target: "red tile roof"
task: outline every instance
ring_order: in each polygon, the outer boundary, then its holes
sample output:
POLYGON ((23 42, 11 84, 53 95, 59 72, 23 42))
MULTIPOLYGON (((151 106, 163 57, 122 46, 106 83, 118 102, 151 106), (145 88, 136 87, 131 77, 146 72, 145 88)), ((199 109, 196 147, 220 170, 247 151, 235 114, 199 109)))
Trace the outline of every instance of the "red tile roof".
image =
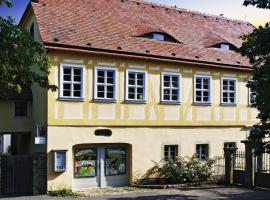
POLYGON ((253 26, 245 22, 184 10, 185 9, 172 8, 140 1, 125 0, 39 0, 38 3, 34 2, 31 3, 35 13, 42 39, 46 43, 50 43, 70 45, 80 47, 89 47, 89 42, 92 48, 117 51, 121 52, 145 54, 155 56, 168 57, 174 59, 182 59, 221 64, 250 67, 248 59, 233 51, 226 51, 219 49, 209 47, 218 43, 227 42, 232 44, 237 47, 240 47, 242 42, 240 36, 253 30, 253 26), (175 43, 163 41, 157 41, 150 39, 137 37, 148 32, 165 32, 176 39, 181 43, 175 43))

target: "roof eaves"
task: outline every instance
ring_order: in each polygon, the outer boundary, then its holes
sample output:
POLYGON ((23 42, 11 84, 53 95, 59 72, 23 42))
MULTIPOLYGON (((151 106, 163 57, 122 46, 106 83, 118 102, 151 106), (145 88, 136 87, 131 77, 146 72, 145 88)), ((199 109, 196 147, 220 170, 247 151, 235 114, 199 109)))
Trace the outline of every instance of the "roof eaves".
POLYGON ((161 61, 174 62, 186 64, 198 65, 206 67, 217 67, 225 69, 235 69, 247 71, 252 71, 252 67, 247 65, 242 65, 238 64, 232 65, 233 64, 219 63, 211 62, 194 60, 181 58, 171 57, 162 56, 147 54, 131 52, 106 49, 95 48, 91 47, 85 47, 72 45, 62 44, 57 43, 44 42, 44 47, 49 50, 55 50, 72 51, 88 53, 107 55, 111 55, 121 57, 137 58, 154 60, 157 61, 161 61))

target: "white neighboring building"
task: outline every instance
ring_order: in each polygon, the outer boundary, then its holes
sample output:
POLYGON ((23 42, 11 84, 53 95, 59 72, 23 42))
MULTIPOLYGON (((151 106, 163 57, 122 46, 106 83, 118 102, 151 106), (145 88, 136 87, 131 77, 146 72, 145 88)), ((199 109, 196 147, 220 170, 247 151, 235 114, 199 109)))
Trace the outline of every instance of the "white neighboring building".
POLYGON ((3 134, 5 135, 0 135, 0 153, 8 153, 9 151, 9 149, 11 145, 11 135, 9 134, 3 134))

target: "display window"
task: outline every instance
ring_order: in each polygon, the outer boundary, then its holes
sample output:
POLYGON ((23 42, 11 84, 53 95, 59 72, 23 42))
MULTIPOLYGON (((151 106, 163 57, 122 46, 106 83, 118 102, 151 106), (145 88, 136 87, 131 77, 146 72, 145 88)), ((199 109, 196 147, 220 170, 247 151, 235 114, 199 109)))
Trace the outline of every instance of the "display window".
POLYGON ((126 164, 127 152, 126 148, 106 148, 105 153, 105 174, 106 176, 110 176, 117 175, 126 174, 126 168, 127 168, 126 164))
POLYGON ((76 148, 74 157, 75 165, 75 173, 74 173, 76 178, 89 177, 93 177, 97 176, 97 149, 95 148, 88 148, 86 149, 77 149, 76 148))

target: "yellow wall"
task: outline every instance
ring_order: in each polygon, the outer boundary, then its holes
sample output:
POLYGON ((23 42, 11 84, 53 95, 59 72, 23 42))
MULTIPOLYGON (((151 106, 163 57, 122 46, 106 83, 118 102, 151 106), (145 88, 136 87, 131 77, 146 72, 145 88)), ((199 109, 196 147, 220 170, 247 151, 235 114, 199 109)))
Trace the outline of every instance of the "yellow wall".
POLYGON ((76 126, 173 126, 222 126, 227 125, 231 126, 250 125, 255 123, 257 112, 248 106, 248 91, 246 84, 250 76, 248 72, 195 67, 184 65, 178 65, 122 59, 98 57, 91 55, 87 56, 72 54, 51 54, 51 59, 53 62, 52 72, 49 79, 54 83, 59 86, 59 69, 60 63, 77 64, 84 65, 86 69, 85 98, 83 101, 65 101, 59 100, 59 94, 50 92, 48 98, 48 125, 54 125, 65 126, 69 125, 76 126), (118 98, 116 103, 102 103, 94 101, 93 75, 95 66, 109 67, 118 69, 118 98), (126 103, 124 98, 125 94, 125 73, 126 69, 135 69, 146 70, 148 73, 148 81, 147 102, 144 104, 138 104, 126 103), (160 88, 161 72, 176 72, 182 75, 181 89, 182 93, 182 101, 181 105, 165 105, 160 103, 160 88), (212 76, 212 106, 201 106, 193 105, 193 79, 195 74, 200 75, 208 75, 212 76), (238 82, 238 88, 237 96, 238 102, 237 106, 220 106, 220 93, 221 77, 230 77, 237 78, 238 82))
POLYGON ((164 145, 179 145, 179 156, 192 156, 196 151, 196 144, 209 144, 209 156, 212 158, 216 156, 222 156, 223 152, 224 142, 236 142, 239 149, 243 151, 244 145, 240 142, 245 139, 247 133, 245 129, 240 127, 205 127, 207 128, 199 127, 150 127, 146 128, 132 127, 107 127, 112 130, 112 136, 109 137, 95 136, 94 131, 98 128, 92 127, 71 127, 49 126, 48 131, 48 188, 51 189, 55 188, 60 185, 65 185, 72 187, 74 166, 73 151, 73 146, 80 144, 100 144, 121 143, 130 144, 132 149, 132 156, 131 160, 132 166, 131 170, 132 174, 132 181, 142 178, 148 170, 154 166, 154 161, 157 162, 161 160, 163 156, 162 150, 164 145), (67 171, 63 173, 53 173, 52 150, 67 150, 67 171))

